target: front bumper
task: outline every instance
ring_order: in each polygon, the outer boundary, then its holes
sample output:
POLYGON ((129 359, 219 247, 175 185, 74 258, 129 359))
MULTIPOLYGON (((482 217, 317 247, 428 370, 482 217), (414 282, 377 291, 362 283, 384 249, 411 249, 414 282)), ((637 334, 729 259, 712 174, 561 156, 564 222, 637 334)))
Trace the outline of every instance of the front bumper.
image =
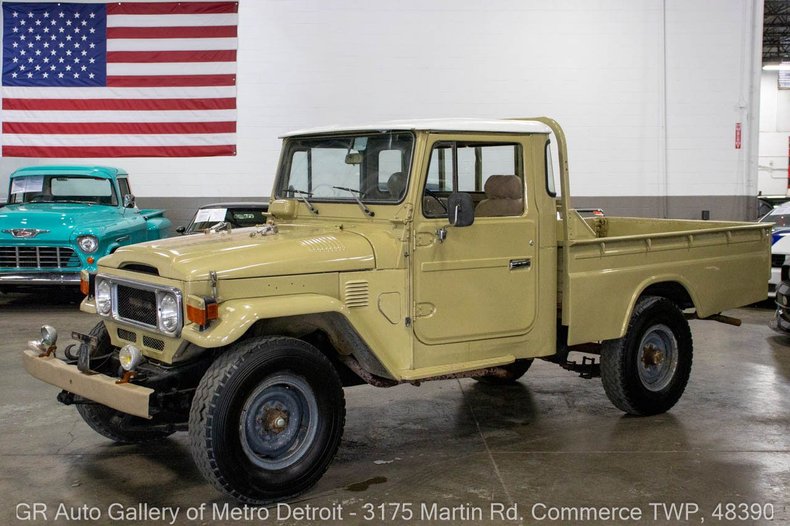
POLYGON ((778 332, 786 334, 790 333, 790 282, 784 281, 779 284, 776 290, 776 311, 774 317, 769 323, 769 327, 778 332))
POLYGON ((70 365, 55 357, 39 357, 38 353, 30 350, 25 350, 23 357, 24 366, 28 373, 40 380, 90 400, 107 406, 119 411, 147 419, 151 418, 149 411, 149 397, 155 390, 130 383, 118 384, 116 379, 103 374, 85 374, 79 371, 76 366, 70 365))
POLYGON ((80 281, 80 276, 79 272, 61 273, 48 273, 34 272, 26 273, 15 272, 6 274, 0 274, 0 285, 22 285, 26 286, 47 285, 79 285, 80 281))

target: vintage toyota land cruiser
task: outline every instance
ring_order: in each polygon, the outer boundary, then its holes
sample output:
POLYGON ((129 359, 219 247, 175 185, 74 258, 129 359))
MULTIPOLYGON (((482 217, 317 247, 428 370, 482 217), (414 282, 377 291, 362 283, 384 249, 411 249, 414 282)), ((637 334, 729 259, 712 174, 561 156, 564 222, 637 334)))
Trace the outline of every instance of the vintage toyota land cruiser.
POLYGON ((604 389, 616 408, 638 416, 666 412, 681 398, 693 363, 689 317, 738 323, 720 312, 766 298, 770 258, 769 224, 581 216, 571 208, 565 139, 561 128, 549 118, 493 121, 459 120, 397 122, 340 129, 318 129, 286 134, 267 224, 243 229, 216 228, 203 234, 122 247, 100 261, 96 276, 83 275, 87 297, 80 307, 102 321, 62 358, 55 357, 56 331, 47 325, 23 356, 31 375, 63 389, 58 400, 74 405, 91 428, 118 442, 143 442, 187 428, 195 463, 214 486, 242 502, 261 503, 292 497, 313 485, 324 473, 338 449, 345 420, 343 387, 364 383, 382 387, 466 376, 494 384, 516 381, 538 357, 591 377, 601 376, 604 389), (552 134, 557 144, 561 197, 556 197, 550 147, 552 134), (568 360, 569 352, 583 352, 586 360, 568 360))

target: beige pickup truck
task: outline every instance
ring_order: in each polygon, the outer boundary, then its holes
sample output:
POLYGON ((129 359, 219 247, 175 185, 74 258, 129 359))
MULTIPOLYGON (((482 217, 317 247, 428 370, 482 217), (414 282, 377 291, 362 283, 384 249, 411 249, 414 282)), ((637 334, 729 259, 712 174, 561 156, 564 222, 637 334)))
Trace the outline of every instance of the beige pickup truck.
POLYGON ((770 262, 770 224, 601 217, 583 218, 571 207, 565 138, 561 128, 550 118, 502 120, 431 120, 309 130, 286 134, 266 225, 235 230, 222 223, 203 233, 125 247, 100 260, 97 276, 83 275, 83 311, 99 316, 99 322, 89 335, 72 334, 80 343, 65 350, 65 360, 55 356, 56 331, 47 325, 23 356, 31 375, 63 389, 58 400, 74 405, 91 428, 117 442, 143 442, 188 429, 194 459, 205 477, 220 490, 243 502, 266 503, 294 496, 312 486, 325 472, 338 449, 345 420, 344 387, 365 383, 379 387, 461 377, 497 384, 517 381, 539 357, 591 378, 600 376, 607 395, 618 409, 637 416, 666 412, 681 398, 693 363, 690 317, 737 323, 720 312, 765 299, 770 262), (561 193, 556 193, 551 142, 556 142, 561 193))

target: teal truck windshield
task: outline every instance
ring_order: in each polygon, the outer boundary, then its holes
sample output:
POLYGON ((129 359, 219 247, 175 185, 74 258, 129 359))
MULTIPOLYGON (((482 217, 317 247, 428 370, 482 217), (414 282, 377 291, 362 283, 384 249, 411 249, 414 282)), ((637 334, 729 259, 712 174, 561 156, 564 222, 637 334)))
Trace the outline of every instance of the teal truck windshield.
POLYGON ((112 183, 109 179, 89 177, 31 175, 12 178, 8 202, 12 204, 29 203, 85 203, 117 206, 118 202, 116 198, 112 183))
POLYGON ((357 198, 364 203, 397 203, 403 199, 408 185, 408 175, 414 140, 411 132, 392 132, 361 135, 304 138, 298 137, 288 139, 285 144, 285 153, 279 176, 276 194, 276 198, 307 198, 313 201, 355 202, 357 198))

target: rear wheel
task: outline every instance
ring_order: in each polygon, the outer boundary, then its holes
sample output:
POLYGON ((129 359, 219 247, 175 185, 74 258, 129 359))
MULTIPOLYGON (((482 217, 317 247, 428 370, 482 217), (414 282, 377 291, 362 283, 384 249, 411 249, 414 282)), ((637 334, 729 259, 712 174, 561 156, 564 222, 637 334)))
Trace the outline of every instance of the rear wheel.
POLYGON ((474 376, 473 378, 479 382, 491 385, 509 385, 514 383, 524 375, 533 363, 533 359, 519 359, 513 363, 500 368, 506 371, 505 375, 499 376, 474 376))
POLYGON ((221 356, 211 365, 198 386, 190 413, 189 429, 192 454, 201 472, 216 488, 243 502, 262 504, 294 496, 308 489, 318 481, 332 461, 339 446, 345 420, 345 405, 341 382, 331 362, 313 346, 301 340, 283 337, 263 337, 241 342, 221 356))
POLYGON ((605 392, 615 406, 627 413, 635 415, 651 415, 665 412, 675 405, 682 395, 688 382, 692 365, 693 345, 691 333, 686 319, 675 304, 663 297, 647 296, 638 300, 624 338, 604 342, 601 357, 601 375, 605 392))
MULTIPOLYGON (((95 431, 105 437, 119 443, 144 443, 164 439, 175 431, 163 426, 156 427, 148 420, 124 413, 98 403, 93 402, 75 395, 76 408, 83 420, 95 431)), ((111 354, 113 350, 107 330, 103 322, 99 322, 88 334, 97 338, 98 343, 91 358, 99 358, 111 354)), ((101 361, 97 367, 101 370, 101 361)))

